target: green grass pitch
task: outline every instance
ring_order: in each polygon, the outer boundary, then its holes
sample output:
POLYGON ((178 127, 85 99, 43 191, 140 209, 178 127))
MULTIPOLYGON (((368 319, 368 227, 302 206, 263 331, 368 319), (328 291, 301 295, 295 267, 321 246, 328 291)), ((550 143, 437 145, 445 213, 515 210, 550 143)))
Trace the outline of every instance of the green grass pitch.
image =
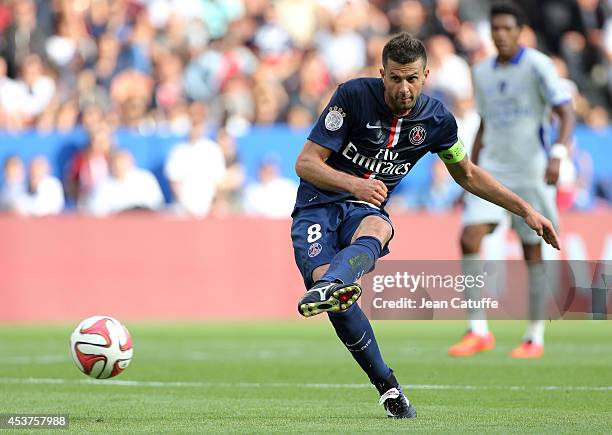
POLYGON ((73 326, 0 326, 0 413, 69 413, 70 431, 83 432, 197 433, 218 432, 270 433, 309 432, 349 433, 370 432, 488 432, 499 433, 524 432, 534 433, 553 432, 612 433, 612 322, 560 321, 548 323, 546 355, 542 360, 516 361, 507 356, 523 332, 524 322, 491 322, 499 344, 494 351, 467 359, 452 359, 445 354, 448 346, 460 336, 464 322, 373 322, 383 354, 398 376, 418 412, 418 419, 394 421, 385 417, 376 393, 325 321, 305 320, 285 323, 256 323, 169 325, 127 324, 134 338, 134 357, 129 368, 115 380, 92 382, 78 371, 69 357, 68 338, 73 326))

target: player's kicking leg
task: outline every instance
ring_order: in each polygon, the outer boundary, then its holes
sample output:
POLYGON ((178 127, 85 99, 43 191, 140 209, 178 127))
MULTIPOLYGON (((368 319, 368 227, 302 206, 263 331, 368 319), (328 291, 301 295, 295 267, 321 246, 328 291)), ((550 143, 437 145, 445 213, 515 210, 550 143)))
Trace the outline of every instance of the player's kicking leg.
MULTIPOLYGON (((391 223, 382 217, 373 215, 371 209, 365 209, 352 205, 343 205, 343 223, 335 227, 333 233, 319 238, 329 245, 347 246, 333 255, 330 262, 309 270, 298 262, 300 269, 307 273, 307 281, 313 285, 298 302, 298 311, 307 317, 326 312, 339 338, 369 378, 380 394, 380 404, 384 406, 388 416, 395 418, 416 418, 416 411, 405 396, 399 383, 383 359, 369 321, 356 302, 361 294, 361 288, 355 282, 365 273, 372 269, 377 259, 384 253, 383 248, 393 235, 391 223)), ((300 241, 304 226, 299 223, 300 216, 295 216, 294 221, 293 236, 296 259, 307 258, 297 251, 303 245, 300 241)), ((324 230, 325 224, 309 224, 310 234, 314 233, 314 229, 324 230)), ((322 245, 315 248, 325 251, 326 247, 322 245)), ((319 236, 315 235, 310 240, 319 236)))

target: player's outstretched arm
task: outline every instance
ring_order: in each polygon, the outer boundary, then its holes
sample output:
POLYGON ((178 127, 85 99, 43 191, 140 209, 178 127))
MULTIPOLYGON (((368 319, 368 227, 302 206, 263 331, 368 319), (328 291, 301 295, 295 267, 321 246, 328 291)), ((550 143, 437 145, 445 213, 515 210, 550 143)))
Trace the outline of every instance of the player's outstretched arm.
POLYGON ((557 235, 551 222, 532 208, 529 204, 517 195, 505 187, 485 170, 472 163, 466 155, 462 160, 456 163, 446 163, 447 168, 454 180, 466 190, 488 201, 498 205, 523 218, 527 225, 531 228, 549 244, 558 249, 560 249, 557 235))
POLYGON ((481 121, 470 152, 472 162, 477 165, 479 160, 480 152, 483 147, 484 126, 484 122, 481 118, 481 121))
POLYGON ((327 190, 351 193, 357 199, 374 205, 380 207, 387 197, 387 187, 382 181, 374 179, 366 179, 357 177, 347 173, 336 170, 329 166, 326 162, 332 151, 313 142, 308 139, 297 159, 295 168, 298 176, 303 179, 322 189, 327 190))
POLYGON ((553 107, 553 111, 559 119, 559 128, 557 140, 550 150, 549 155, 549 159, 545 174, 545 180, 548 185, 556 185, 558 181, 561 161, 561 159, 569 154, 568 146, 571 142, 572 133, 575 127, 575 116, 574 111, 570 103, 566 103, 558 106, 553 107))

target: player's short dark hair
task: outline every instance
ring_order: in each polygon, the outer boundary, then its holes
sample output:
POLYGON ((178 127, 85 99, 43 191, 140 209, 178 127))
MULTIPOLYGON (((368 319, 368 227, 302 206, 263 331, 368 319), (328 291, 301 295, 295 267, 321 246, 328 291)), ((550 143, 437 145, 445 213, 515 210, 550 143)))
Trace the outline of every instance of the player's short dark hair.
POLYGON ((397 35, 387 42, 382 53, 382 63, 385 68, 389 59, 401 64, 405 64, 412 63, 420 59, 422 59, 424 67, 427 63, 427 56, 425 47, 421 41, 408 33, 404 32, 397 35))
POLYGON ((516 22, 519 27, 521 27, 526 24, 526 16, 524 12, 521 7, 512 1, 505 0, 503 1, 495 1, 491 7, 490 14, 491 21, 496 15, 510 15, 515 17, 516 22))

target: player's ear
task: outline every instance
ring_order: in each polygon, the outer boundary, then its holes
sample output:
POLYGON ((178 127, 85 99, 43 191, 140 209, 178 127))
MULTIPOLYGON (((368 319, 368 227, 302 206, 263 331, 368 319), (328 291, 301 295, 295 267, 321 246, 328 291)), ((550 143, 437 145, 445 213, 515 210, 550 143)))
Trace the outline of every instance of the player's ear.
POLYGON ((380 68, 379 71, 380 74, 382 79, 384 79, 385 75, 385 71, 384 68, 380 68))

